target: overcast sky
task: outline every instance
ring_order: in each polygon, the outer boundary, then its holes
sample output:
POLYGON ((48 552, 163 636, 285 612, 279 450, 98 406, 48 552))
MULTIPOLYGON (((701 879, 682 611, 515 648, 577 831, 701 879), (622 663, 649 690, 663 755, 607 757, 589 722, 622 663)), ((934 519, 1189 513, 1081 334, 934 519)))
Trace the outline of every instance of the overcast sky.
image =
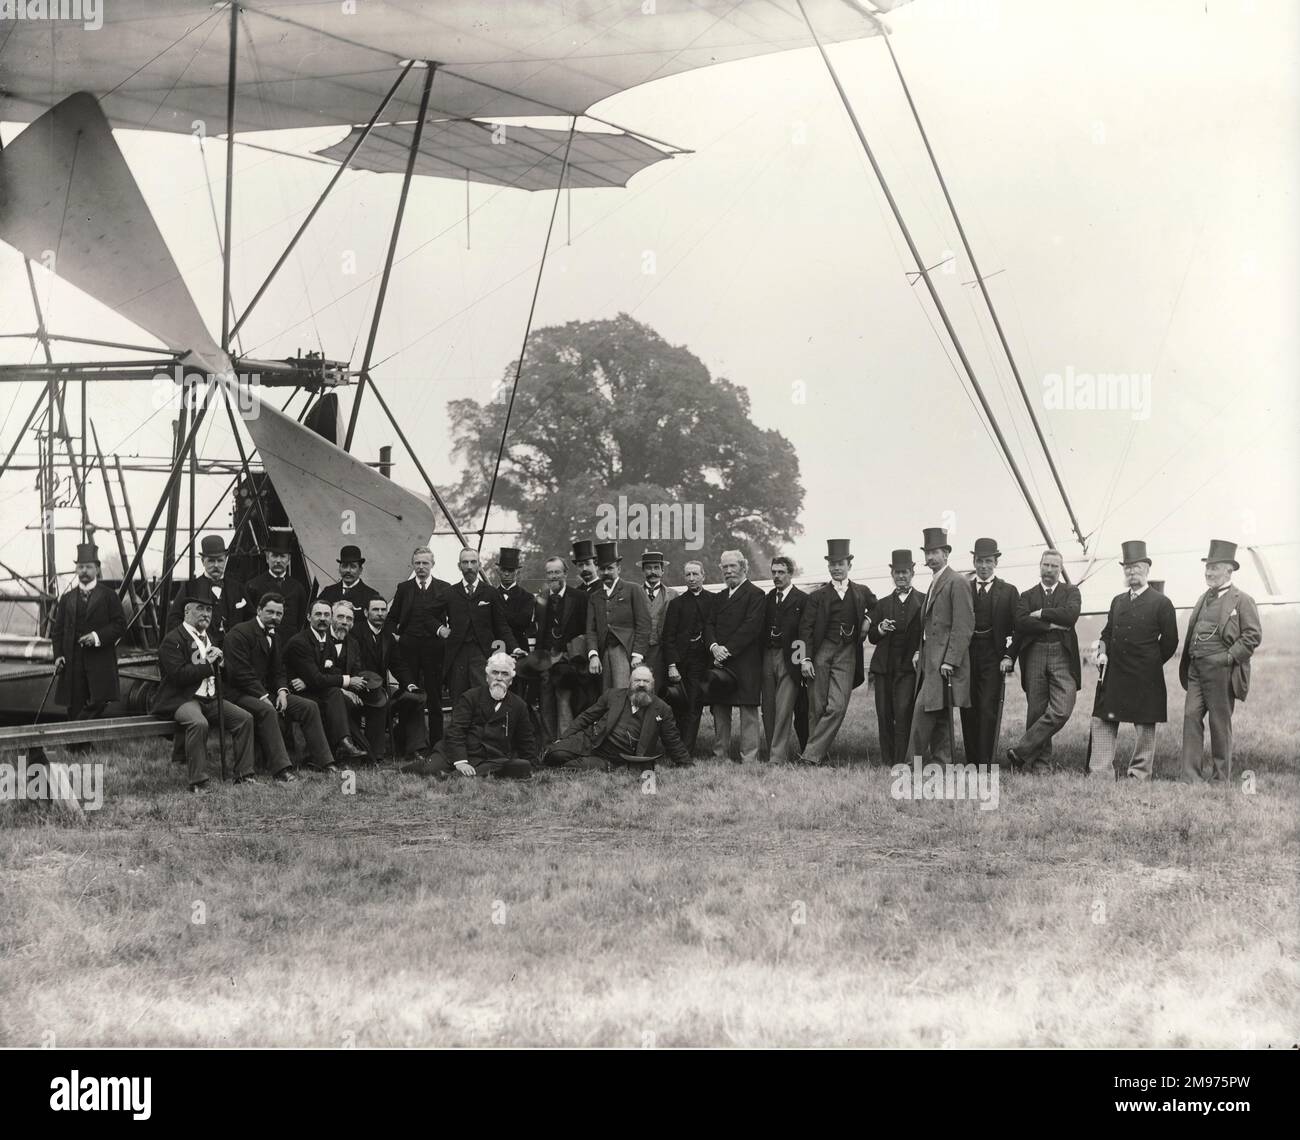
MULTIPOLYGON (((1084 597, 1098 606, 1123 585, 1115 560, 1121 539, 1146 538, 1174 601, 1188 605, 1202 586, 1199 559, 1212 536, 1264 545, 1282 594, 1296 596, 1297 280, 1300 9, 1284 0, 1067 4, 1064 0, 920 0, 891 17, 894 44, 981 263, 1084 530, 1105 564, 1084 597), (1102 373, 1131 375, 1138 406, 1093 410, 1044 405, 1054 381, 1102 373)), ((696 71, 631 90, 598 106, 597 115, 695 151, 636 176, 627 190, 576 191, 560 208, 535 324, 631 314, 750 392, 755 422, 784 432, 798 450, 806 496, 795 558, 815 571, 830 537, 851 538, 860 579, 881 575, 892 547, 918 545, 923 527, 951 523, 958 564, 980 534, 999 539, 1009 580, 1027 588, 1041 538, 942 344, 928 298, 904 276, 913 266, 818 55, 812 49, 696 71)), ((436 482, 456 482, 442 413, 449 399, 487 396, 519 348, 553 195, 473 187, 470 249, 466 248, 464 184, 422 179, 413 188, 376 354, 379 382, 436 482)), ((401 177, 349 172, 245 330, 243 350, 271 357, 314 348, 359 363, 401 177)), ((960 247, 881 41, 869 39, 830 50, 927 264, 960 247)), ((118 132, 119 141, 211 327, 219 327, 220 268, 203 164, 192 138, 118 132)), ((233 293, 241 310, 330 173, 326 167, 245 149, 238 152, 233 293)), ((987 394, 1067 556, 1080 554, 977 292, 961 253, 936 281, 987 394)), ((157 455, 167 450, 166 411, 138 427, 154 409, 152 386, 104 385, 91 410, 106 450, 157 455)), ((0 558, 30 572, 39 567, 30 473, 8 473, 0 485, 0 558)), ((42 275, 52 329, 132 339, 130 326, 42 275)), ((20 256, 0 250, 0 333, 32 328, 20 256)), ((396 437, 371 404, 364 405, 356 450, 365 459, 396 437)), ((0 388, 6 447, 36 393, 0 388)), ((333 141, 342 132, 287 132, 259 139, 297 152, 333 141)), ((225 150, 209 142, 206 158, 219 206, 225 150)), ((204 454, 234 455, 225 424, 213 426, 204 454)), ((0 360, 27 360, 31 344, 2 340, 0 360)), ((396 478, 419 490, 419 476, 400 450, 396 478)), ((1240 582, 1258 596, 1267 592, 1251 564, 1243 564, 1240 582)), ((60 560, 70 566, 75 534, 59 535, 60 560)))

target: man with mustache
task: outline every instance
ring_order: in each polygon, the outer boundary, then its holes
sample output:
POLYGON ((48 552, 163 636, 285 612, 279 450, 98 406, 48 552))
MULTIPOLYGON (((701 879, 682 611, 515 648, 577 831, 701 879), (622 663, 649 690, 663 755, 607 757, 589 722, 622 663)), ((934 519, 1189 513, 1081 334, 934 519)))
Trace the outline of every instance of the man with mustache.
POLYGON ((566 767, 589 770, 626 766, 652 769, 665 752, 674 767, 688 767, 692 763, 677 731, 672 711, 665 701, 654 694, 654 675, 646 665, 638 665, 632 670, 628 688, 607 689, 595 704, 576 719, 568 736, 552 744, 546 751, 543 762, 547 767, 566 767))
POLYGON ((223 538, 219 534, 202 537, 200 549, 203 574, 179 587, 169 608, 166 625, 168 630, 174 629, 183 620, 184 598, 195 592, 208 597, 212 607, 211 623, 206 634, 217 647, 222 645, 225 632, 229 627, 247 618, 251 612, 244 583, 226 575, 228 552, 223 538))
POLYGON ((59 599, 50 629, 51 646, 55 656, 54 666, 58 676, 55 699, 67 708, 69 719, 94 719, 102 716, 107 705, 119 697, 116 645, 126 631, 124 613, 116 592, 99 581, 100 561, 95 543, 78 544, 75 567, 77 583, 59 599))
POLYGON ((445 591, 449 631, 445 641, 445 672, 448 690, 453 706, 462 694, 478 684, 490 655, 501 650, 512 656, 522 655, 508 624, 500 594, 481 576, 478 551, 467 547, 460 552, 458 564, 463 579, 445 591))
MULTIPOLYGON (((594 542, 590 540, 574 540, 571 553, 573 566, 578 576, 578 587, 587 597, 586 608, 590 608, 590 596, 601 587, 599 571, 596 563, 594 542)), ((584 644, 584 659, 580 667, 578 681, 573 694, 573 712, 577 714, 594 704, 603 690, 603 678, 591 671, 584 644)), ((586 609, 584 609, 584 642, 585 634, 586 609)))
MULTIPOLYGON (((352 623, 350 604, 341 602, 332 610, 325 602, 318 600, 310 607, 309 628, 289 639, 284 650, 286 671, 291 690, 314 701, 319 707, 326 734, 335 760, 354 763, 368 758, 368 752, 359 745, 361 696, 369 687, 362 677, 359 650, 347 639, 352 623)), ((331 764, 313 766, 319 770, 335 770, 331 764)))
POLYGON ((525 669, 538 678, 540 685, 540 714, 543 731, 549 739, 557 739, 568 734, 574 717, 573 700, 586 678, 585 630, 588 594, 568 583, 564 558, 556 556, 547 560, 544 567, 547 584, 546 600, 539 610, 537 648, 519 665, 522 673, 525 669))
POLYGON ((441 739, 443 730, 443 705, 442 698, 446 639, 449 635, 447 593, 451 588, 449 583, 433 575, 434 555, 426 545, 414 549, 411 557, 412 577, 398 584, 385 623, 399 638, 398 651, 406 676, 404 690, 426 694, 427 720, 426 743, 433 744, 441 739))
POLYGON ((729 760, 733 708, 739 712, 739 762, 758 762, 760 709, 762 693, 762 636, 766 596, 748 577, 748 563, 741 550, 727 550, 720 556, 720 566, 725 588, 715 595, 709 608, 705 639, 713 659, 709 670, 707 688, 715 734, 713 755, 715 760, 729 760))
POLYGON ((303 629, 306 623, 308 602, 307 591, 301 583, 290 575, 292 533, 282 530, 271 530, 263 553, 267 564, 267 570, 249 580, 246 587, 250 608, 258 608, 261 597, 268 593, 277 593, 283 598, 284 618, 279 624, 280 637, 287 639, 303 629))
POLYGON ((616 541, 596 544, 596 558, 601 576, 600 586, 589 594, 586 635, 589 673, 601 678, 603 689, 627 687, 631 669, 642 663, 648 648, 650 617, 645 591, 621 579, 621 559, 616 541))
POLYGON ((664 569, 667 563, 661 551, 647 550, 642 553, 640 562, 650 620, 647 653, 644 663, 652 669, 656 682, 656 692, 661 696, 667 687, 667 680, 662 637, 668 605, 676 594, 675 590, 663 584, 664 569))
POLYGON ((1050 772, 1053 736, 1063 728, 1072 713, 1081 683, 1081 664, 1076 625, 1081 609, 1080 589, 1062 581, 1063 558, 1060 552, 1049 548, 1040 556, 1040 583, 1021 594, 1017 602, 1015 620, 1022 685, 1027 697, 1026 731, 1006 755, 1013 768, 1025 766, 1038 775, 1050 772))
POLYGON ((694 753, 701 718, 709 668, 712 662, 705 636, 715 595, 703 589, 705 574, 703 562, 692 560, 684 564, 683 571, 686 589, 670 601, 667 609, 662 637, 668 684, 667 696, 674 709, 676 727, 689 756, 694 753))
POLYGON ((411 759, 427 749, 427 724, 424 708, 425 696, 408 672, 393 629, 386 624, 388 604, 380 595, 368 600, 364 619, 354 624, 351 636, 359 648, 362 673, 373 672, 382 680, 386 690, 390 674, 397 685, 394 698, 383 707, 367 707, 364 716, 368 750, 374 756, 385 756, 390 719, 397 717, 395 748, 404 759, 411 759))
POLYGON ((974 614, 974 628, 970 644, 971 704, 960 712, 966 762, 987 765, 995 761, 998 705, 1004 690, 1003 676, 1013 670, 1018 650, 1015 629, 1015 609, 1020 595, 1013 585, 995 576, 1001 553, 994 538, 976 538, 972 553, 975 575, 971 585, 974 614))
POLYGON ((485 664, 483 685, 471 688, 461 695, 454 706, 444 739, 428 758, 403 767, 402 772, 447 778, 454 772, 467 777, 474 776, 529 780, 537 753, 537 743, 526 703, 510 689, 516 670, 514 658, 498 651, 485 664))
POLYGON ((780 555, 771 560, 772 590, 766 595, 763 631, 762 716, 764 735, 764 759, 784 763, 795 758, 796 716, 799 695, 803 689, 800 666, 795 660, 795 644, 799 638, 800 621, 808 595, 792 584, 793 562, 788 556, 780 555))
POLYGON ((332 605, 340 600, 352 602, 356 613, 364 613, 370 601, 382 595, 362 580, 362 572, 366 560, 358 545, 344 545, 340 550, 337 561, 339 578, 337 582, 324 586, 317 598, 332 605))
POLYGON ((879 601, 873 613, 868 638, 875 648, 871 658, 870 671, 875 694, 881 761, 887 769, 898 763, 908 763, 907 750, 915 692, 915 668, 913 661, 920 646, 921 634, 920 617, 926 594, 913 587, 915 564, 908 549, 897 549, 892 552, 890 568, 894 591, 879 601))

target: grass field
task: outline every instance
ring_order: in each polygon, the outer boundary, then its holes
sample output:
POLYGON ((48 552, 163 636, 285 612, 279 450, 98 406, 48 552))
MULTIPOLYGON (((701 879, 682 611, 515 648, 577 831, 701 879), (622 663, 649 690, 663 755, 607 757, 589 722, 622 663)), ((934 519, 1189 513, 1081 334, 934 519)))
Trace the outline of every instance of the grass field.
MULTIPOLYGON (((996 811, 968 802, 893 800, 885 770, 858 762, 864 745, 877 754, 869 691, 856 691, 836 767, 813 771, 704 762, 688 772, 661 771, 652 795, 626 774, 542 775, 522 785, 480 781, 435 784, 389 771, 360 771, 351 796, 323 776, 291 787, 230 788, 191 798, 160 743, 111 756, 104 807, 76 825, 53 813, 0 803, 0 1045, 596 1045, 1169 1046, 1292 1047, 1300 1038, 1297 895, 1300 855, 1296 615, 1268 609, 1249 702, 1237 709, 1237 771, 1253 771, 1254 793, 1155 781, 1145 787, 1080 778, 1094 672, 1057 749, 1065 770, 1050 778, 1003 775, 996 811)), ((1182 692, 1171 675, 1170 723, 1160 730, 1158 764, 1172 764, 1181 729, 1182 692)), ((1009 686, 1004 738, 1023 724, 1023 694, 1009 686)))

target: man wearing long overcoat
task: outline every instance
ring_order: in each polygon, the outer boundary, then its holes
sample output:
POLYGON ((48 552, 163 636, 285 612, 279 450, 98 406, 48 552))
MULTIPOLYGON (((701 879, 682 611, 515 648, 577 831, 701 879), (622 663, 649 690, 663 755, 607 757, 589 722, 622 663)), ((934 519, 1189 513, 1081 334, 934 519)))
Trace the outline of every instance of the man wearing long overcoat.
POLYGON ((725 588, 716 594, 709 609, 705 640, 713 659, 708 676, 707 687, 715 733, 713 758, 721 761, 729 758, 732 729, 732 709, 738 709, 740 725, 739 762, 757 762, 759 754, 759 726, 762 691, 762 628, 766 595, 749 580, 747 560, 738 549, 722 552, 719 560, 725 588))
POLYGON ((120 696, 115 645, 125 634, 124 612, 116 592, 99 581, 100 562, 96 545, 79 544, 76 564, 77 584, 59 599, 50 629, 50 636, 55 668, 58 673, 56 700, 67 708, 69 719, 93 719, 102 716, 107 705, 120 696))
POLYGON ((916 685, 914 658, 921 644, 921 613, 926 594, 913 587, 914 563, 909 549, 897 549, 892 552, 890 570, 895 589, 876 604, 867 636, 874 647, 869 670, 874 691, 882 764, 886 767, 910 762, 906 754, 916 685))

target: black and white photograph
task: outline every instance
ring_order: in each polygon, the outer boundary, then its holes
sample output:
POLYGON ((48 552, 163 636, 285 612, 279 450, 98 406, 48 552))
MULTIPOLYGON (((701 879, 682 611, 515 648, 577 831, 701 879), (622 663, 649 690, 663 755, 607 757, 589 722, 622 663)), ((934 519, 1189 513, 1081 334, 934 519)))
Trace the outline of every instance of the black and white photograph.
POLYGON ((232 1084, 256 1072, 377 1074, 433 1050, 614 1053, 862 1051, 880 1076, 938 1050, 974 1076, 1039 1063, 1057 1075, 1034 1096, 1091 1095, 1096 1117, 1249 1115, 1267 1056, 1300 1048, 1300 385, 1300 8, 1285 0, 0 0, 0 1047, 43 1064, 21 1093, 41 1110, 164 1120, 189 1056, 232 1084))

